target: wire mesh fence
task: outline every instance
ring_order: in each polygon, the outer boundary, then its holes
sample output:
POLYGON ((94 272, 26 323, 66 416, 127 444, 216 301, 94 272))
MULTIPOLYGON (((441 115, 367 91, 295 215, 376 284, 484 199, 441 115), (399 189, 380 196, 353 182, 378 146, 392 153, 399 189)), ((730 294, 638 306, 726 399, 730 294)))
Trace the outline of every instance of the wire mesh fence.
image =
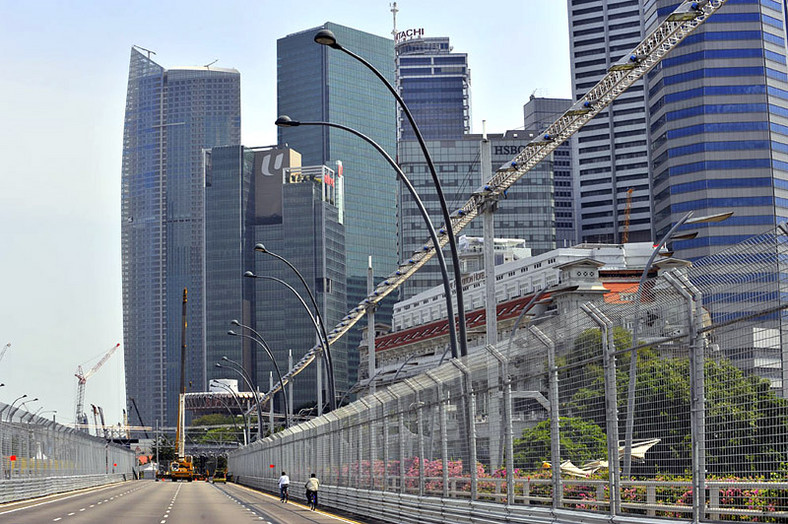
POLYGON ((261 486, 274 485, 282 468, 297 482, 315 472, 327 486, 431 497, 474 500, 508 505, 578 510, 616 515, 772 522, 788 522, 788 402, 786 398, 786 293, 788 238, 780 227, 692 265, 668 259, 657 264, 661 274, 616 295, 590 292, 584 295, 552 293, 555 307, 521 325, 512 338, 491 346, 476 348, 466 359, 450 361, 433 370, 400 382, 317 419, 295 426, 230 454, 230 468, 235 474, 261 486))

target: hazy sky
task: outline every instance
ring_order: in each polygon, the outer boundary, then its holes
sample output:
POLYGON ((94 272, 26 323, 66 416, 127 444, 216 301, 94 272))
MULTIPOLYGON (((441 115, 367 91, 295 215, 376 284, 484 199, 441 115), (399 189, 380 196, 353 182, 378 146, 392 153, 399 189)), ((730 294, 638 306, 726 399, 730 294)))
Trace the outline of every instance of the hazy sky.
MULTIPOLYGON (((122 339, 120 223, 120 182, 123 122, 130 48, 134 43, 157 52, 153 58, 165 68, 207 64, 218 59, 217 66, 237 68, 242 76, 242 142, 248 146, 275 144, 276 105, 276 38, 330 21, 383 36, 391 36, 392 20, 389 0, 317 1, 168 1, 88 2, 0 0, 0 44, 2 64, 0 79, 0 348, 10 341, 13 345, 0 364, 0 401, 9 403, 23 394, 41 399, 26 406, 30 409, 58 410, 57 421, 74 422, 77 365, 90 369, 106 351, 122 339)), ((471 70, 473 131, 481 132, 481 119, 487 120, 490 133, 522 127, 522 106, 534 90, 538 96, 570 97, 566 3, 562 0, 442 0, 399 0, 397 29, 424 28, 426 36, 449 36, 456 52, 468 52, 471 70)), ((118 423, 126 400, 121 350, 87 384, 87 404, 103 405, 108 423, 118 423)))

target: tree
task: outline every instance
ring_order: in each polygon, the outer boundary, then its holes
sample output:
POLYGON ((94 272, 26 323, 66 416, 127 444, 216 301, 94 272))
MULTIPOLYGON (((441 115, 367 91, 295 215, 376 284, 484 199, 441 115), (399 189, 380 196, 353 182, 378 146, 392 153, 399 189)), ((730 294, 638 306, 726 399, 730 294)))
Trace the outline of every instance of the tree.
MULTIPOLYGON (((593 422, 573 417, 560 417, 560 438, 561 460, 569 460, 578 465, 594 460, 605 458, 607 453, 605 435, 601 428, 593 422)), ((551 444, 550 419, 538 423, 535 427, 523 431, 522 439, 515 439, 514 444, 514 462, 516 466, 526 468, 541 468, 542 462, 551 460, 551 444)))

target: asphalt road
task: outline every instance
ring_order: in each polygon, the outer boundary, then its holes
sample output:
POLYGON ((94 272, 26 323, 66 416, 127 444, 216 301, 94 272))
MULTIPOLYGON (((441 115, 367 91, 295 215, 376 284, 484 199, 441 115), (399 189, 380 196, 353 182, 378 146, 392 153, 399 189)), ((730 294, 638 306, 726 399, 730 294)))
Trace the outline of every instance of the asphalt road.
POLYGON ((72 524, 104 524, 111 523, 134 524, 232 524, 257 523, 280 524, 317 524, 360 523, 360 521, 332 515, 321 510, 311 511, 304 505, 292 502, 284 504, 276 497, 233 484, 209 484, 205 482, 155 482, 151 480, 143 480, 72 493, 0 505, 0 523, 27 524, 47 523, 72 524))

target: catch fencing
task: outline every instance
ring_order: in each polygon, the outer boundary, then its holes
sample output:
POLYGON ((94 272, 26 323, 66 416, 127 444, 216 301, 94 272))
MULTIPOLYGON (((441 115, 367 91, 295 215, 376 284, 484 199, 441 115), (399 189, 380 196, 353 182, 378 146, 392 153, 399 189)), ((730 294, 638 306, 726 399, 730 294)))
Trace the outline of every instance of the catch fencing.
POLYGON ((229 467, 239 482, 274 491, 281 470, 286 470, 297 487, 313 472, 323 481, 322 499, 331 506, 393 522, 478 522, 524 522, 604 521, 614 515, 620 522, 661 520, 788 522, 788 424, 786 330, 788 238, 783 226, 688 266, 672 259, 656 263, 661 274, 619 293, 582 293, 571 285, 548 290, 552 306, 523 322, 511 338, 473 350, 467 358, 450 361, 428 372, 402 381, 319 418, 285 430, 229 454, 229 467))
POLYGON ((132 479, 135 475, 136 457, 131 450, 109 442, 103 438, 95 437, 11 406, 0 403, 0 503, 25 499, 132 479))

